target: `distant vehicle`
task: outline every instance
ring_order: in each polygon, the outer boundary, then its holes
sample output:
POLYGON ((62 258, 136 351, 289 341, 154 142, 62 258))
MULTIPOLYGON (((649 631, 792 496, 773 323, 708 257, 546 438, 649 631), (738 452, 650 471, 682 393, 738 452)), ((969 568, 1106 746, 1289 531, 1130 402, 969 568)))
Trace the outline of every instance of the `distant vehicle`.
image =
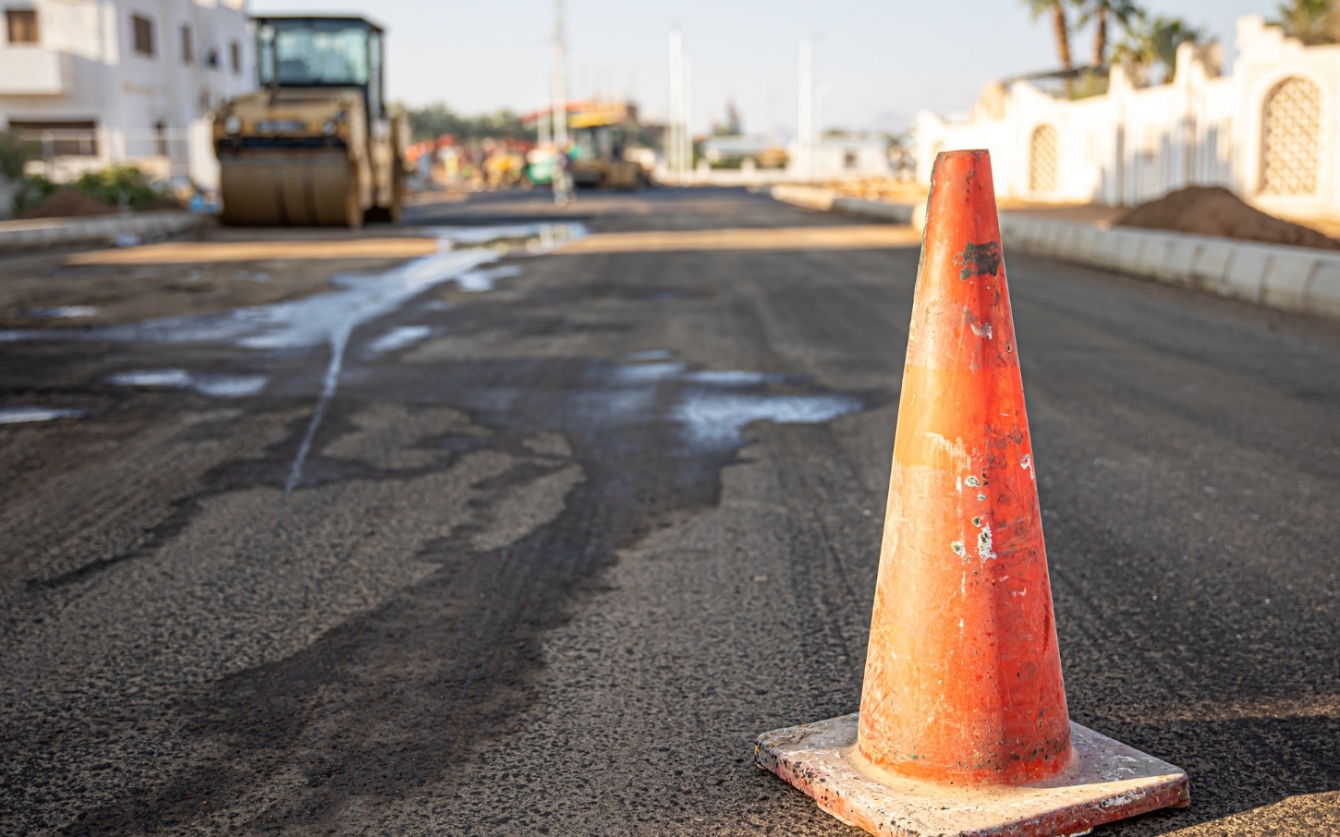
POLYGON ((594 103, 568 114, 568 125, 574 139, 574 150, 569 170, 573 182, 577 187, 594 188, 636 189, 649 184, 649 175, 641 164, 626 157, 636 126, 635 110, 622 102, 609 103, 594 103))
POLYGON ((389 115, 384 93, 384 29, 360 17, 265 16, 255 18, 260 90, 228 101, 217 113, 212 130, 221 171, 222 221, 238 225, 331 225, 359 228, 365 219, 399 221, 403 205, 404 154, 408 138, 407 120, 389 115))

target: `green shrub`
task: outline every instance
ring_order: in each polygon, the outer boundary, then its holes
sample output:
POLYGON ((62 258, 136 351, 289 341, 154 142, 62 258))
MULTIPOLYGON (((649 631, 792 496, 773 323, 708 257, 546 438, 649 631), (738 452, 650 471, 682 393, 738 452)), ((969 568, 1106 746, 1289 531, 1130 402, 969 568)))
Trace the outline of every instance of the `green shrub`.
POLYGON ((113 167, 97 172, 91 172, 83 175, 73 184, 75 188, 97 199, 115 206, 124 206, 136 209, 152 202, 161 196, 159 192, 139 170, 133 167, 113 167))
POLYGON ((22 179, 25 163, 39 155, 36 143, 24 140, 9 132, 0 132, 0 175, 15 180, 22 179))
POLYGON ((14 197, 14 204, 13 209, 16 215, 21 215, 38 206, 60 187, 41 175, 23 179, 14 197))

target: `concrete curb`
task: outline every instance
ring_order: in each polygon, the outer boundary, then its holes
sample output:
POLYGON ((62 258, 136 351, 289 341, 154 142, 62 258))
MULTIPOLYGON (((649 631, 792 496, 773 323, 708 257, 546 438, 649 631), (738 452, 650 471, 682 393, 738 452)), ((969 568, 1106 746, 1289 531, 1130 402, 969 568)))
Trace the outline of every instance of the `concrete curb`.
MULTIPOLYGON (((1206 291, 1279 309, 1340 320, 1340 252, 1132 228, 1102 229, 1086 224, 1036 218, 1007 211, 1000 213, 1001 235, 1005 250, 1045 256, 1134 275, 1166 284, 1206 291)), ((813 209, 841 212, 905 224, 918 224, 923 207, 841 197, 833 190, 820 187, 786 184, 770 188, 773 199, 813 209)))
POLYGON ((816 210, 833 211, 900 224, 916 224, 919 215, 924 211, 924 207, 912 205, 839 196, 835 190, 820 187, 791 184, 782 184, 771 187, 769 192, 773 199, 816 210))
POLYGON ((0 252, 8 252, 85 244, 113 243, 121 236, 133 236, 139 239, 164 237, 198 229, 203 224, 204 216, 182 211, 156 211, 130 215, 115 215, 67 219, 41 219, 0 222, 0 252))
POLYGON ((1001 213, 1001 234, 1005 250, 1051 257, 1139 276, 1170 285, 1202 290, 1283 310, 1340 320, 1340 252, 1132 228, 1099 229, 1086 224, 1031 218, 1007 212, 1001 213))
POLYGON ((776 200, 807 208, 825 211, 831 210, 837 195, 835 190, 819 187, 791 184, 780 184, 772 187, 768 190, 771 197, 776 200))

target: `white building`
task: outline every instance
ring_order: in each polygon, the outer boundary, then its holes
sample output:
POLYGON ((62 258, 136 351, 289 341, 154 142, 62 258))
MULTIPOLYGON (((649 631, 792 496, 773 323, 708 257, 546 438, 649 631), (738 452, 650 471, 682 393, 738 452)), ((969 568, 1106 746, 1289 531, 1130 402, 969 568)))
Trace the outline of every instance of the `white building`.
POLYGON ((875 177, 887 177, 893 172, 888 158, 888 143, 881 139, 849 138, 831 137, 809 144, 794 142, 789 150, 788 170, 796 180, 838 180, 848 178, 875 177))
POLYGON ((988 85, 968 122, 952 123, 925 111, 917 118, 918 179, 927 183, 936 151, 977 147, 991 150, 997 191, 1002 195, 1026 200, 1134 205, 1189 185, 1222 185, 1265 210, 1290 215, 1340 214, 1340 45, 1305 47, 1254 15, 1239 19, 1237 29, 1238 56, 1231 75, 1221 76, 1218 48, 1181 45, 1173 82, 1146 86, 1118 66, 1111 69, 1106 95, 1070 100, 1027 81, 988 85))
POLYGON ((255 87, 245 0, 5 0, 5 30, 0 38, 0 126, 42 142, 45 170, 56 180, 112 165, 134 164, 157 178, 190 179, 203 188, 215 188, 218 168, 210 141, 210 113, 223 100, 255 87))

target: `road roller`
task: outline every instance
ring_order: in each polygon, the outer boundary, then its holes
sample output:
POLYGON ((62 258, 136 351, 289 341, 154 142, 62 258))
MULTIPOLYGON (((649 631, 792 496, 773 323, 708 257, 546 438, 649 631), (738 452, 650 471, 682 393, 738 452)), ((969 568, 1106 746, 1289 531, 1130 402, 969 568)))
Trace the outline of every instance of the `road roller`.
POLYGON ((256 16, 258 91, 227 101, 214 115, 213 138, 219 163, 223 222, 230 225, 360 227, 367 220, 399 221, 403 204, 404 153, 408 139, 408 124, 403 115, 391 115, 384 96, 384 29, 361 17, 256 16))
POLYGON ((568 125, 574 136, 575 157, 569 166, 574 185, 585 188, 636 189, 649 183, 649 176, 640 164, 626 158, 626 148, 634 137, 637 127, 636 108, 624 102, 596 102, 586 104, 568 114, 568 125))

